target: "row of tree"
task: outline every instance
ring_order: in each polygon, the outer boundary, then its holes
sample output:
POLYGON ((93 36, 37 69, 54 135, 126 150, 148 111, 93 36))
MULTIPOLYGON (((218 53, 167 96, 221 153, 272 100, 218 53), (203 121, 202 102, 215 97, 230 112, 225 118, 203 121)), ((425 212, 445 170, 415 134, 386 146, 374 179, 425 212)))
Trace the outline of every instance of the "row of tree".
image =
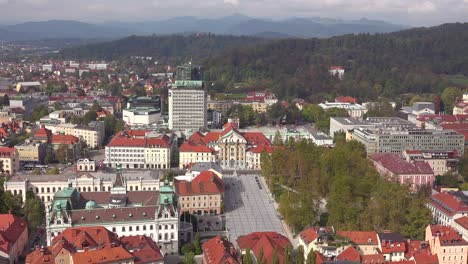
POLYGON ((335 148, 323 148, 305 140, 297 142, 291 139, 279 146, 277 151, 270 155, 263 153, 261 158, 262 166, 262 174, 266 179, 270 189, 276 195, 279 202, 279 210, 294 231, 298 232, 309 226, 324 224, 343 230, 374 230, 378 231, 389 230, 400 232, 404 235, 411 238, 423 238, 425 226, 430 223, 432 219, 430 211, 425 207, 428 197, 428 191, 411 192, 409 186, 401 185, 397 182, 387 181, 380 176, 366 157, 366 152, 363 145, 354 141, 346 142, 343 137, 339 137, 335 148), (328 216, 327 222, 319 223, 320 218, 326 212, 328 216))

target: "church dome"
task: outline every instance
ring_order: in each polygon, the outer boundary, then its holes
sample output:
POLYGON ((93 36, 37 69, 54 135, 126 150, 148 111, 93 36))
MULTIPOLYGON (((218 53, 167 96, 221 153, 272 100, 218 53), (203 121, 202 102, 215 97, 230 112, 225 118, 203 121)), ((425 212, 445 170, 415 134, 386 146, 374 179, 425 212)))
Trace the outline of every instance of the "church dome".
POLYGON ((85 206, 85 209, 93 209, 98 205, 92 200, 91 200, 87 202, 85 206))

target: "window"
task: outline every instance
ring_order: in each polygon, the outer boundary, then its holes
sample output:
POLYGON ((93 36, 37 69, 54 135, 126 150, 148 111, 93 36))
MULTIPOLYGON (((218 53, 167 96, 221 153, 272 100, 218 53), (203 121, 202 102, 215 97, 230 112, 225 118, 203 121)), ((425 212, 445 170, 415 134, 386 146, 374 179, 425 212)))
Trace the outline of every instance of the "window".
POLYGON ((153 225, 150 225, 150 230, 153 230, 153 225))
POLYGON ((133 231, 133 229, 131 225, 129 228, 129 231, 133 231))
POLYGON ((140 228, 138 227, 140 226, 136 226, 136 231, 139 231, 140 228))
POLYGON ((125 232, 126 230, 126 228, 124 227, 122 227, 122 232, 125 232))
POLYGON ((143 230, 146 231, 146 225, 143 225, 143 230))

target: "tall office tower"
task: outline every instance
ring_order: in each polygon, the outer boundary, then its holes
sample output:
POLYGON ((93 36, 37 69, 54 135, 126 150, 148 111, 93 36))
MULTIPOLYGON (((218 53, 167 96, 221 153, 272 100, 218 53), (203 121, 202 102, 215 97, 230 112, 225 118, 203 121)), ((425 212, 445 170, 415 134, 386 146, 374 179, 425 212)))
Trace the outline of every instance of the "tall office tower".
POLYGON ((177 74, 177 79, 175 83, 168 93, 169 105, 169 129, 177 131, 198 130, 207 126, 207 94, 203 85, 201 66, 189 64, 178 67, 177 74))

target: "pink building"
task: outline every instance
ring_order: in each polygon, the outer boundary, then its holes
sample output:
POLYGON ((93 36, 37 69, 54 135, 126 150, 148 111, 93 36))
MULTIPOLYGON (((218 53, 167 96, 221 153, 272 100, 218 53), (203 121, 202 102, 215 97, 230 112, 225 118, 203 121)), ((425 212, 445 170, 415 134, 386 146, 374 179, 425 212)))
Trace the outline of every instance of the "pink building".
POLYGON ((0 214, 0 263, 18 263, 18 259, 27 245, 28 241, 28 229, 27 222, 22 219, 11 214, 0 214))
POLYGON ((467 260, 468 242, 463 239, 455 230, 450 227, 438 225, 429 225, 426 229, 425 240, 430 242, 429 243, 432 255, 437 254, 438 258, 440 264, 466 264, 467 260))
POLYGON ((418 186, 428 185, 432 186, 435 178, 434 173, 429 164, 425 162, 409 162, 401 158, 398 154, 384 153, 374 154, 369 157, 369 158, 373 163, 377 171, 383 176, 389 179, 393 179, 397 180, 400 184, 410 184, 414 189, 418 186))

